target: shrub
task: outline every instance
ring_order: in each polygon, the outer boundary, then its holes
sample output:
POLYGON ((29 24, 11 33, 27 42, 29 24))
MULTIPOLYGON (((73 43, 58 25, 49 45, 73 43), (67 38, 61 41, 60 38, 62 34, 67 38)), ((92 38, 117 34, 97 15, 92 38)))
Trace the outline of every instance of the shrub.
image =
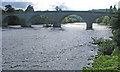
POLYGON ((93 59, 94 63, 92 63, 93 67, 83 67, 83 70, 117 70, 118 68, 119 63, 118 58, 120 57, 116 56, 111 56, 107 55, 103 56, 101 55, 96 59, 97 58, 93 59))
POLYGON ((98 38, 100 39, 94 38, 91 37, 93 41, 92 44, 96 44, 99 45, 105 40, 102 38, 98 38))
POLYGON ((118 56, 111 56, 107 55, 103 56, 102 55, 100 56, 96 59, 94 59, 94 61, 93 66, 95 70, 117 70, 119 62, 118 60, 118 56))
POLYGON ((113 51, 116 47, 115 41, 114 43, 113 40, 106 40, 102 42, 99 46, 98 53, 100 54, 107 55, 111 55, 113 51))

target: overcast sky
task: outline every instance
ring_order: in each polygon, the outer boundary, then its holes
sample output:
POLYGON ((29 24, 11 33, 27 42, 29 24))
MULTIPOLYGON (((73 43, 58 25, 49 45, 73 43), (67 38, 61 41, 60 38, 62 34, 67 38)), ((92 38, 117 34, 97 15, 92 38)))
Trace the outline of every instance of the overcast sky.
POLYGON ((27 6, 31 4, 32 6, 33 4, 34 9, 37 10, 43 10, 41 11, 48 10, 55 10, 55 6, 58 6, 64 10, 84 10, 99 9, 103 9, 110 8, 111 4, 112 6, 116 5, 118 8, 118 3, 120 0, 2 0, 2 5, 3 7, 8 4, 10 4, 15 8, 21 8, 25 9, 27 6))

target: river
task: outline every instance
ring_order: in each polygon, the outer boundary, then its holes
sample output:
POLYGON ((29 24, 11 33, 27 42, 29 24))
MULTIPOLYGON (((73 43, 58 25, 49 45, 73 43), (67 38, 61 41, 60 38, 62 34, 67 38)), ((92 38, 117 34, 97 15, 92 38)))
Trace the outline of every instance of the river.
POLYGON ((108 39, 110 35, 111 36, 112 36, 111 31, 111 29, 106 26, 97 24, 93 24, 93 26, 94 30, 86 30, 86 24, 84 23, 70 23, 62 25, 62 28, 44 28, 40 26, 36 25, 33 25, 33 28, 22 28, 18 26, 17 27, 5 28, 2 31, 2 53, 3 57, 2 60, 2 64, 3 70, 80 70, 83 68, 81 67, 87 66, 88 62, 88 60, 87 59, 97 54, 97 46, 91 44, 92 40, 91 37, 103 38, 108 39))

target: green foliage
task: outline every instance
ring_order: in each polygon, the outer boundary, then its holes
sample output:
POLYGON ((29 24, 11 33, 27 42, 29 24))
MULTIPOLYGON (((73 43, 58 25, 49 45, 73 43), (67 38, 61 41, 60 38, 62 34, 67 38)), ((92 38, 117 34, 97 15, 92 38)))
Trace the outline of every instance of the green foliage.
POLYGON ((98 38, 93 38, 91 37, 93 41, 92 44, 96 44, 101 45, 99 44, 103 43, 104 39, 102 38, 96 39, 98 38))
POLYGON ((99 18, 97 18, 95 22, 98 23, 102 23, 103 17, 103 16, 99 18))
POLYGON ((115 45, 114 41, 110 40, 106 40, 102 42, 99 46, 98 53, 104 55, 111 55, 114 49, 115 47, 116 49, 116 43, 115 45))
MULTIPOLYGON (((115 16, 114 17, 111 24, 112 25, 113 33, 114 37, 113 35, 113 40, 116 42, 117 46, 118 47, 114 50, 113 55, 115 55, 119 56, 118 60, 120 61, 120 8, 117 13, 119 14, 115 16)), ((120 63, 119 61, 118 70, 120 70, 120 63)))
MULTIPOLYGON (((113 25, 117 23, 114 23, 117 22, 113 19, 112 19, 108 16, 103 16, 101 17, 96 19, 95 22, 98 23, 106 25, 110 25, 113 24, 113 25), (114 21, 114 22, 113 22, 113 21, 114 21)), ((108 12, 115 12, 116 14, 117 10, 116 5, 113 6, 115 7, 110 6, 110 8, 108 12)), ((114 16, 113 18, 115 18, 114 16)), ((117 20, 117 19, 116 18, 116 20, 117 20)))
POLYGON ((13 9, 11 5, 6 5, 5 8, 6 9, 1 11, 4 13, 7 12, 7 13, 18 12, 24 12, 24 10, 20 9, 15 10, 14 7, 13 9))
POLYGON ((109 24, 110 19, 109 16, 105 16, 103 19, 102 23, 106 25, 109 24))
POLYGON ((16 12, 24 12, 24 10, 23 9, 20 9, 16 10, 16 12))
MULTIPOLYGON (((92 38, 93 40, 93 44, 97 44, 98 46, 98 58, 93 59, 94 63, 93 64, 92 63, 93 67, 83 67, 83 70, 116 70, 120 70, 120 61, 119 63, 120 59, 120 24, 119 20, 120 21, 119 19, 120 15, 116 16, 114 16, 110 21, 110 25, 112 25, 112 30, 113 28, 112 34, 113 32, 113 36, 112 40, 105 40, 101 38, 99 39, 92 38)), ((108 17, 104 18, 104 20, 109 18, 106 18, 108 17)), ((105 22, 107 21, 102 21, 105 22)), ((117 72, 119 71, 115 71, 117 72)))
POLYGON ((117 44, 117 46, 120 46, 120 29, 117 29, 117 31, 116 29, 114 33, 113 31, 114 36, 113 39, 117 44))
POLYGON ((5 11, 9 13, 15 12, 15 11, 14 7, 13 9, 11 5, 6 5, 5 8, 6 6, 5 11))
POLYGON ((84 67, 81 69, 86 70, 94 70, 94 68, 92 67, 84 67))
POLYGON ((107 40, 106 38, 106 40, 102 38, 97 39, 93 38, 92 37, 93 43, 91 44, 97 44, 99 49, 98 50, 98 54, 101 55, 111 55, 115 47, 116 48, 117 47, 115 42, 112 40, 107 40))
POLYGON ((119 63, 118 58, 118 56, 112 56, 106 55, 104 56, 100 55, 97 59, 93 59, 94 63, 92 63, 93 67, 84 67, 81 69, 86 70, 117 70, 118 68, 119 63))
POLYGON ((2 10, 2 13, 5 13, 5 10, 2 10))
MULTIPOLYGON (((97 70, 117 70, 114 72, 119 72, 120 70, 120 12, 119 10, 118 15, 114 16, 115 17, 111 18, 110 23, 111 26, 112 24, 112 30, 113 28, 112 33, 113 35, 112 40, 105 40, 101 38, 99 39, 92 38, 94 42, 93 43, 93 44, 97 44, 99 48, 98 49, 98 58, 93 59, 94 63, 93 64, 92 63, 93 67, 83 67, 83 70, 92 70, 90 69, 97 70)), ((108 19, 107 16, 106 19, 108 19)), ((111 7, 112 9, 112 6, 111 7)))
POLYGON ((5 13, 5 12, 0 6, 0 13, 5 13))
POLYGON ((119 64, 118 60, 118 56, 111 56, 107 55, 103 56, 102 55, 100 56, 96 59, 94 59, 94 61, 93 66, 95 70, 114 70, 118 69, 118 64, 119 64))
POLYGON ((119 25, 117 16, 114 16, 112 19, 111 17, 110 24, 112 27, 112 29, 116 29, 120 28, 120 23, 119 25))
MULTIPOLYGON (((119 47, 117 47, 113 50, 112 55, 113 56, 118 56, 120 53, 119 47)), ((120 57, 120 56, 119 55, 119 57, 120 57)))
POLYGON ((117 12, 116 4, 115 6, 114 4, 113 12, 117 12))
POLYGON ((110 17, 108 16, 103 16, 101 17, 96 19, 95 22, 98 23, 106 25, 109 25, 110 23, 110 17))
POLYGON ((64 18, 64 20, 62 20, 63 25, 64 23, 68 23, 79 22, 84 22, 84 20, 80 17, 75 15, 71 15, 69 16, 64 18))

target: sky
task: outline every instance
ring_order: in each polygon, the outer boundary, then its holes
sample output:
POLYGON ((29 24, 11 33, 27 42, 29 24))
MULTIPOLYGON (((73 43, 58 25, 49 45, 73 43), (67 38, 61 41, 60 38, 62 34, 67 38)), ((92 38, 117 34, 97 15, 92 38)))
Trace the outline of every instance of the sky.
POLYGON ((116 5, 117 8, 118 6, 118 2, 120 3, 119 1, 120 1, 120 0, 6 0, 2 0, 2 7, 3 9, 5 5, 10 4, 15 8, 19 8, 26 9, 26 8, 28 5, 32 5, 33 6, 35 11, 39 10, 43 11, 48 10, 52 11, 50 10, 55 10, 55 7, 58 6, 61 8, 63 9, 61 10, 73 10, 82 11, 96 9, 107 9, 105 8, 109 9, 112 4, 112 6, 116 5))

